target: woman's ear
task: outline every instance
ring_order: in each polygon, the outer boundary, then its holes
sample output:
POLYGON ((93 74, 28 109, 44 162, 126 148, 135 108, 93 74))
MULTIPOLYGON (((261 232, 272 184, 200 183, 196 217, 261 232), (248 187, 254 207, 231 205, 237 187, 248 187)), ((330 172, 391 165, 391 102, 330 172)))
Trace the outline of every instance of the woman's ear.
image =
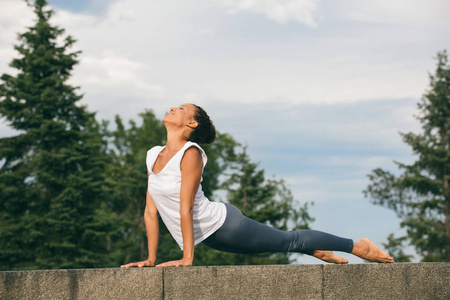
POLYGON ((194 120, 190 120, 192 121, 186 123, 186 127, 187 126, 191 128, 194 129, 198 126, 198 122, 194 120))

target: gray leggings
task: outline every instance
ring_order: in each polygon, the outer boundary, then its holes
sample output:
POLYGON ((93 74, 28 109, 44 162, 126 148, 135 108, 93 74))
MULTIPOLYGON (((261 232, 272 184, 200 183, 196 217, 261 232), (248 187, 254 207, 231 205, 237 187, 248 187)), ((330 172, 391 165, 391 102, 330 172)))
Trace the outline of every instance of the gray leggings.
POLYGON ((297 252, 312 255, 315 250, 322 250, 341 251, 350 253, 353 249, 353 240, 344 238, 319 231, 313 230, 282 231, 255 221, 245 216, 234 206, 226 203, 227 215, 224 224, 213 234, 203 241, 204 244, 214 249, 227 252, 246 254, 269 252, 297 252))

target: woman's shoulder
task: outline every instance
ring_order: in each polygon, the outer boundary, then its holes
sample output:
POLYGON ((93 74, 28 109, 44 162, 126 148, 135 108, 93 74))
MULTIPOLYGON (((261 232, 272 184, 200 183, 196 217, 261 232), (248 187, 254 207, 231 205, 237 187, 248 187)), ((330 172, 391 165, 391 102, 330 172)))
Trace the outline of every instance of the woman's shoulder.
POLYGON ((198 144, 194 142, 189 141, 184 145, 183 149, 184 148, 183 154, 182 156, 184 157, 186 152, 191 149, 196 148, 200 154, 201 158, 202 158, 203 166, 205 166, 207 161, 207 157, 205 152, 198 144))
POLYGON ((195 147, 201 151, 202 152, 204 152, 200 145, 196 143, 191 141, 187 141, 183 148, 187 149, 186 150, 190 148, 195 147))

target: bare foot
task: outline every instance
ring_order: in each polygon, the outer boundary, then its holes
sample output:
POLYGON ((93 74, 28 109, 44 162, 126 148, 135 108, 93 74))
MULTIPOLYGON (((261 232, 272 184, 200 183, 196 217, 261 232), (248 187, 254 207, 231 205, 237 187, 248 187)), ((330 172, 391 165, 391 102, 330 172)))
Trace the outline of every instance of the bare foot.
POLYGON ((313 256, 317 258, 330 263, 341 264, 347 264, 348 262, 349 261, 345 259, 336 255, 331 251, 315 250, 313 254, 313 256))
POLYGON ((359 257, 373 262, 388 263, 392 263, 394 262, 393 258, 376 246, 372 241, 367 238, 361 238, 360 242, 354 243, 354 247, 352 253, 353 254, 359 257))

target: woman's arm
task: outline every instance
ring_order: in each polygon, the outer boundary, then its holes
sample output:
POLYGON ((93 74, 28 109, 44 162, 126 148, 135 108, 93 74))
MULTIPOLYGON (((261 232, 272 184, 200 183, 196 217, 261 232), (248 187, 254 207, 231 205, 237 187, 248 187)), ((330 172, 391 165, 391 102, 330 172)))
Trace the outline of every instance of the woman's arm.
POLYGON ((147 236, 148 242, 148 260, 134 263, 131 263, 121 266, 122 268, 137 267, 150 267, 155 265, 157 252, 159 233, 159 225, 156 205, 155 204, 147 189, 146 198, 146 205, 144 215, 144 221, 146 229, 147 236))
POLYGON ((173 266, 177 267, 182 266, 192 266, 194 255, 194 240, 193 217, 193 207, 196 193, 199 187, 202 173, 203 164, 200 152, 197 148, 191 146, 185 153, 181 163, 181 173, 182 177, 181 179, 180 202, 180 220, 183 239, 183 258, 180 260, 167 262, 159 265, 156 267, 168 267, 173 266))
POLYGON ((145 210, 144 219, 148 241, 148 262, 149 260, 153 267, 156 261, 158 244, 159 234, 159 227, 158 214, 156 206, 147 189, 146 202, 146 206, 145 210))

